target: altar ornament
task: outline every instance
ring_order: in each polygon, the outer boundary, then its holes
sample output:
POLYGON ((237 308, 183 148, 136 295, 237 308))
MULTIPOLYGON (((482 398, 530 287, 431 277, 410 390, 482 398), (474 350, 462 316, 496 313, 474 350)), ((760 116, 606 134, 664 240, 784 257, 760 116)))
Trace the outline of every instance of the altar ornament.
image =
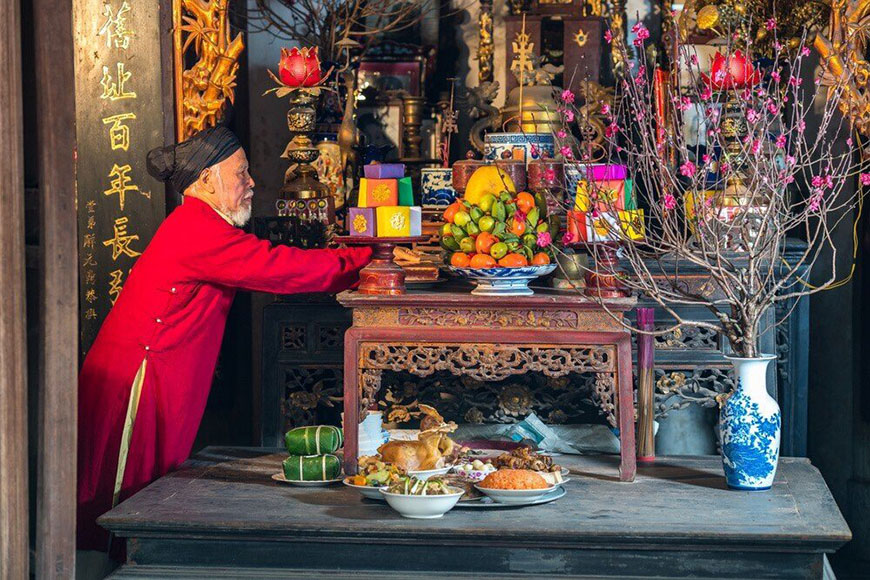
POLYGON ((180 142, 200 131, 217 125, 223 118, 227 101, 234 102, 238 60, 244 48, 243 36, 240 32, 232 39, 228 10, 229 0, 172 0, 173 37, 173 52, 176 140, 180 142), (196 59, 195 63, 187 69, 185 64, 191 48, 196 59))
POLYGON ((838 100, 840 111, 850 119, 856 131, 866 136, 870 136, 870 76, 864 72, 870 69, 870 64, 866 58, 867 37, 864 32, 870 24, 870 0, 841 0, 834 3, 831 17, 829 37, 821 33, 815 37, 814 46, 821 56, 821 64, 823 69, 822 84, 828 87, 829 98, 841 92, 842 94, 838 100))
POLYGON ((544 156, 555 157, 556 153, 554 135, 550 132, 537 133, 533 132, 489 132, 484 139, 484 159, 491 162, 497 160, 510 159, 520 161, 524 164, 544 156))
POLYGON ((282 48, 279 64, 279 76, 282 83, 288 87, 294 88, 307 87, 313 87, 319 84, 321 80, 320 62, 317 47, 293 47, 292 49, 282 48))
MULTIPOLYGON (((766 489, 775 472, 780 423, 771 401, 748 394, 767 392, 765 365, 773 356, 760 350, 759 339, 774 311, 781 320, 793 312, 789 305, 809 295, 847 284, 852 272, 836 266, 838 247, 828 227, 862 206, 864 191, 852 185, 870 183, 870 173, 851 147, 838 147, 839 138, 847 138, 838 110, 843 93, 835 90, 824 100, 819 83, 807 82, 809 46, 775 47, 775 59, 762 80, 743 66, 743 82, 723 84, 724 94, 714 94, 708 82, 695 83, 667 100, 674 124, 693 103, 703 103, 706 151, 700 151, 679 125, 669 129, 669 143, 678 156, 675 164, 663 163, 658 141, 659 121, 649 110, 653 88, 645 72, 653 70, 640 41, 637 68, 617 85, 623 96, 617 109, 609 111, 608 143, 614 155, 619 151, 645 214, 643 239, 631 240, 637 229, 609 228, 618 235, 607 255, 598 256, 603 244, 585 243, 595 257, 594 277, 615 279, 627 290, 640 292, 669 312, 676 322, 668 328, 657 328, 656 333, 671 332, 684 325, 704 329, 727 339, 734 371, 741 378, 734 410, 726 407, 720 417, 727 484, 740 489, 766 489), (695 234, 690 236, 681 207, 690 192, 724 190, 724 197, 739 200, 738 208, 715 207, 716 198, 695 196, 692 218, 695 234), (691 276, 660 276, 648 264, 665 261, 669 272, 679 272, 688 264, 705 282, 697 285, 691 276), (671 306, 685 303, 714 312, 713 319, 693 320, 671 306), (785 257, 787 235, 799 230, 810 243, 785 257), (742 118, 739 139, 729 125, 742 118), (708 184, 709 169, 719 168, 714 184, 708 184), (726 115, 715 105, 724 101, 732 108, 726 115), (804 271, 813 271, 813 284, 802 276, 804 271)), ((678 41, 674 61, 687 64, 691 78, 700 78, 699 64, 678 41)), ((733 56, 752 39, 744 35, 727 39, 720 53, 733 56)), ((768 23, 772 35, 777 35, 777 22, 768 23)))
POLYGON ((474 150, 481 154, 485 154, 485 135, 489 132, 498 130, 501 126, 499 109, 492 104, 498 94, 499 88, 499 82, 486 82, 468 90, 468 101, 470 109, 470 117, 475 120, 470 129, 469 134, 471 144, 474 150))
POLYGON ((452 169, 452 186, 458 197, 463 197, 466 190, 467 184, 474 172, 485 164, 484 161, 475 159, 473 151, 466 152, 466 158, 454 163, 452 169))
POLYGON ((747 56, 741 51, 737 50, 727 56, 718 51, 712 60, 710 75, 701 74, 701 78, 715 90, 743 89, 757 85, 761 80, 761 75, 754 67, 747 56))
POLYGON ((486 83, 492 83, 494 75, 494 66, 493 15, 493 0, 479 0, 480 6, 478 16, 479 34, 477 54, 476 57, 478 61, 478 82, 482 86, 486 83))
POLYGON ((508 175, 518 191, 526 190, 527 183, 526 168, 526 164, 525 160, 518 160, 507 157, 495 160, 493 164, 501 171, 508 175))

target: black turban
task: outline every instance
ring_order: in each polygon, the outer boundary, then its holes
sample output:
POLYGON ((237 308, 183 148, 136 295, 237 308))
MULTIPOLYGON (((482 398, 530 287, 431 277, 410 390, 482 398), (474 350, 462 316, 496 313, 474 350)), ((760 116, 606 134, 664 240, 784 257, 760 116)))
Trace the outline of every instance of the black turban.
POLYGON ((181 143, 153 149, 147 154, 147 169, 152 176, 164 182, 169 182, 177 193, 182 193, 199 178, 202 171, 228 158, 240 148, 241 144, 235 134, 225 127, 219 126, 200 131, 181 143))

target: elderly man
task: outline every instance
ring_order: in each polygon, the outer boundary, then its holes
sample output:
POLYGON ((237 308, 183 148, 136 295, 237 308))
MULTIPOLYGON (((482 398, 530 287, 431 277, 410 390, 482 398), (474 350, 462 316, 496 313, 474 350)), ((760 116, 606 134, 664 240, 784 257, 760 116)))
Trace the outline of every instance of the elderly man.
POLYGON ((188 457, 204 411, 228 313, 236 289, 285 294, 303 292, 338 292, 351 286, 371 257, 369 249, 307 250, 275 246, 239 229, 250 219, 254 182, 249 174, 246 156, 234 134, 223 127, 206 130, 178 145, 154 150, 148 154, 148 172, 184 193, 184 203, 166 218, 133 268, 122 291, 87 356, 79 377, 78 542, 80 549, 106 550, 108 535, 94 521, 115 504, 181 464, 188 457))

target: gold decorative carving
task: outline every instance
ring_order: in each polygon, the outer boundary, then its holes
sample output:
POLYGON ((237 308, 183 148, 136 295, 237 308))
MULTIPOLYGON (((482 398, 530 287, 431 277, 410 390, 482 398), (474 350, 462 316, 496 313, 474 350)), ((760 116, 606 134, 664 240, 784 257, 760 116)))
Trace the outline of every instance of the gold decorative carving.
POLYGON ((492 82, 494 77, 493 70, 494 49, 493 32, 493 0, 481 0, 478 18, 479 30, 479 42, 477 54, 478 66, 478 79, 480 84, 492 82))
POLYGON ((617 410, 617 399, 615 391, 615 381, 613 375, 605 373, 597 373, 594 385, 593 393, 599 404, 599 408, 606 418, 611 427, 616 428, 617 424, 616 416, 617 410))
POLYGON ((831 87, 831 90, 843 90, 838 106, 842 113, 850 118, 856 131, 866 136, 870 136, 870 64, 865 58, 868 36, 867 30, 870 25, 870 0, 833 0, 831 14, 830 39, 820 34, 815 39, 814 46, 822 57, 822 64, 825 70, 822 82, 831 87))
POLYGON ((582 47, 586 45, 588 41, 588 35, 582 28, 578 28, 578 29, 573 38, 575 43, 580 47, 582 47))
POLYGON ((244 47, 241 32, 231 39, 228 12, 228 0, 173 0, 173 38, 176 122, 176 137, 179 142, 203 129, 215 126, 222 120, 226 101, 233 102, 238 60, 244 47), (189 68, 185 68, 185 58, 192 49, 196 62, 189 68))
POLYGON ((445 371, 483 381, 497 381, 529 372, 540 372, 547 376, 556 377, 585 372, 615 372, 615 349, 610 346, 572 348, 556 345, 532 347, 505 345, 439 344, 420 345, 363 343, 360 347, 360 367, 366 369, 404 371, 419 376, 428 376, 439 371, 445 371))
POLYGON ((410 326, 475 326, 516 327, 534 327, 563 329, 576 329, 578 325, 578 316, 576 312, 561 310, 537 310, 519 311, 485 310, 446 309, 438 308, 417 308, 413 309, 399 309, 398 318, 400 324, 410 326))

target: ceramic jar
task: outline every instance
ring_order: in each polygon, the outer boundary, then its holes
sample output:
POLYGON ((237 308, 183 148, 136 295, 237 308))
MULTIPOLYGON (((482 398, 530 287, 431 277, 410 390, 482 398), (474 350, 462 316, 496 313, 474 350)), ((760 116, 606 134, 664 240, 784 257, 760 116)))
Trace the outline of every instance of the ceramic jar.
POLYGON ((457 194, 453 187, 453 170, 450 168, 421 168, 421 191, 422 205, 425 207, 445 207, 451 204, 457 198, 457 194))
POLYGON ((776 359, 776 355, 763 355, 756 358, 727 357, 732 363, 737 386, 734 392, 727 399, 720 412, 719 424, 721 437, 723 464, 727 485, 733 489, 757 491, 770 489, 776 472, 779 454, 781 427, 781 415, 779 406, 767 390, 767 368, 769 363, 776 359))
POLYGON ((515 187, 517 192, 525 191, 527 185, 526 166, 524 161, 509 159, 503 159, 494 161, 494 165, 509 175, 515 187))
POLYGON ((491 161, 506 158, 521 161, 525 163, 538 158, 545 154, 551 158, 555 156, 555 139, 553 134, 549 133, 488 133, 484 139, 484 159, 491 161))
POLYGON ((474 159, 474 153, 470 151, 466 155, 466 159, 455 162, 452 168, 452 185, 458 197, 463 196, 469 179, 474 172, 485 164, 485 161, 474 159))

